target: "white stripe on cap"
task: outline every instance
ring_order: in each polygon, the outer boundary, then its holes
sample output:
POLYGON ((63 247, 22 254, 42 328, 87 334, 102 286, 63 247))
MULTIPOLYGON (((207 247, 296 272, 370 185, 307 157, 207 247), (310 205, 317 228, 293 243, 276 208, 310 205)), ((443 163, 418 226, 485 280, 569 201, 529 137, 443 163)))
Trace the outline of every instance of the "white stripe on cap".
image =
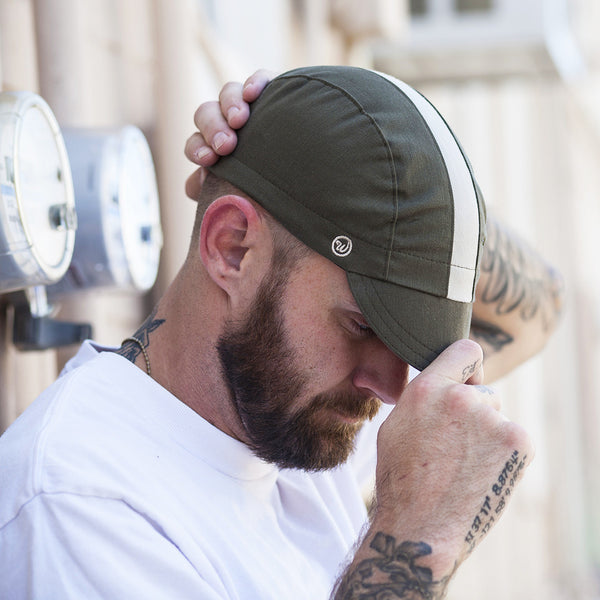
POLYGON ((412 102, 424 119, 438 144, 449 176, 454 204, 454 235, 447 298, 462 302, 472 302, 474 293, 480 229, 478 203, 475 188, 469 168, 460 148, 448 126, 433 106, 421 94, 405 83, 387 74, 378 72, 382 76, 399 88, 412 102))

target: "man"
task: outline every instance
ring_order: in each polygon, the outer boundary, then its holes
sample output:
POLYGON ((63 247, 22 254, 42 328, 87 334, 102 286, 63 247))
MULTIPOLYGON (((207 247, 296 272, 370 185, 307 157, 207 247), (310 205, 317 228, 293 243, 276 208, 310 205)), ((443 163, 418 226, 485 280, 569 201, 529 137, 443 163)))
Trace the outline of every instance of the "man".
MULTIPOLYGON (((541 350, 555 329, 562 310, 564 287, 561 275, 511 230, 487 212, 487 241, 484 248, 471 325, 470 337, 479 343, 484 350, 486 382, 492 382, 500 378, 541 350)), ((207 169, 217 161, 220 156, 229 154, 234 148, 237 141, 235 131, 244 125, 249 115, 249 104, 255 100, 275 74, 266 70, 258 70, 243 83, 231 82, 224 85, 219 96, 219 102, 204 102, 195 113, 195 121, 199 131, 191 135, 186 145, 186 156, 201 167, 187 179, 186 190, 190 198, 195 199, 199 196, 207 169)))
POLYGON ((483 381, 481 347, 466 339, 484 235, 483 204, 469 165, 448 127, 425 99, 403 83, 364 69, 311 67, 290 72, 274 80, 255 103, 233 154, 215 164, 202 190, 187 260, 150 317, 120 349, 101 348, 87 341, 64 373, 0 439, 0 597, 276 598, 442 598, 453 573, 501 515, 534 452, 526 432, 498 412, 499 402, 483 381), (376 499, 368 527, 357 474, 375 449, 372 440, 381 401, 389 414, 378 433, 376 499), (408 384, 408 364, 423 372, 408 384))

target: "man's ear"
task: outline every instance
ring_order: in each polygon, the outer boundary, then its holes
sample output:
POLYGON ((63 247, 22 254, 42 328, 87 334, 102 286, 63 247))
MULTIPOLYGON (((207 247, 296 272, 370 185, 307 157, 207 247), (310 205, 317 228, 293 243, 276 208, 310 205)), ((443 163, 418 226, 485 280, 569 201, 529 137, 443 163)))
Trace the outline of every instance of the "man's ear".
MULTIPOLYGON (((200 236, 200 255, 207 271, 215 283, 229 293, 233 291, 232 286, 237 286, 250 270, 260 269, 265 264, 261 257, 265 250, 264 243, 267 225, 252 202, 245 198, 235 195, 225 195, 213 201, 206 210, 202 220, 200 236)), ((250 280, 255 280, 254 275, 250 280)))

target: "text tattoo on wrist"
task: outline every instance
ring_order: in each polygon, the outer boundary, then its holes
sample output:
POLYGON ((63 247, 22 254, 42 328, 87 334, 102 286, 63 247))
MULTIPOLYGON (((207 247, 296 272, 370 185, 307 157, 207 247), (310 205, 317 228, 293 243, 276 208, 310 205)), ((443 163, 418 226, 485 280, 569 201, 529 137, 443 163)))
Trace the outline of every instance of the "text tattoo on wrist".
POLYGON ((490 494, 486 496, 481 508, 473 520, 471 527, 465 538, 465 542, 469 545, 469 554, 489 531, 493 525, 497 517, 501 515, 516 484, 525 466, 526 454, 521 459, 519 453, 516 449, 512 454, 510 458, 505 464, 496 481, 492 486, 490 494))
POLYGON ((339 600, 372 600, 394 598, 412 600, 432 600, 444 597, 448 583, 453 573, 439 581, 434 581, 431 569, 417 564, 419 559, 432 553, 431 546, 423 542, 406 541, 398 544, 393 536, 378 531, 369 546, 378 554, 375 558, 362 560, 339 584, 335 598, 339 600))

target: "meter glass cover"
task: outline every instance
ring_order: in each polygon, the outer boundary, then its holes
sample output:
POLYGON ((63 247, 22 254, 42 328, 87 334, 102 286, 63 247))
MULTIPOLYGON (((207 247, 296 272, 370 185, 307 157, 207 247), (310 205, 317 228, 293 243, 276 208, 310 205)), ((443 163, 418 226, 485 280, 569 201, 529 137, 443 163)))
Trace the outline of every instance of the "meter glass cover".
POLYGON ((67 251, 72 233, 73 225, 70 221, 73 217, 73 206, 70 206, 67 188, 70 183, 70 172, 66 164, 66 155, 58 145, 57 137, 59 133, 53 130, 44 113, 38 105, 33 105, 24 113, 17 147, 19 168, 15 182, 20 201, 23 223, 39 262, 50 269, 60 268, 65 259, 70 257, 67 251))
POLYGON ((123 243, 131 277, 135 287, 140 290, 148 290, 153 284, 157 274, 162 244, 158 195, 155 172, 151 153, 143 133, 135 127, 131 126, 124 129, 121 149, 122 153, 120 164, 121 170, 119 182, 119 198, 123 243))

